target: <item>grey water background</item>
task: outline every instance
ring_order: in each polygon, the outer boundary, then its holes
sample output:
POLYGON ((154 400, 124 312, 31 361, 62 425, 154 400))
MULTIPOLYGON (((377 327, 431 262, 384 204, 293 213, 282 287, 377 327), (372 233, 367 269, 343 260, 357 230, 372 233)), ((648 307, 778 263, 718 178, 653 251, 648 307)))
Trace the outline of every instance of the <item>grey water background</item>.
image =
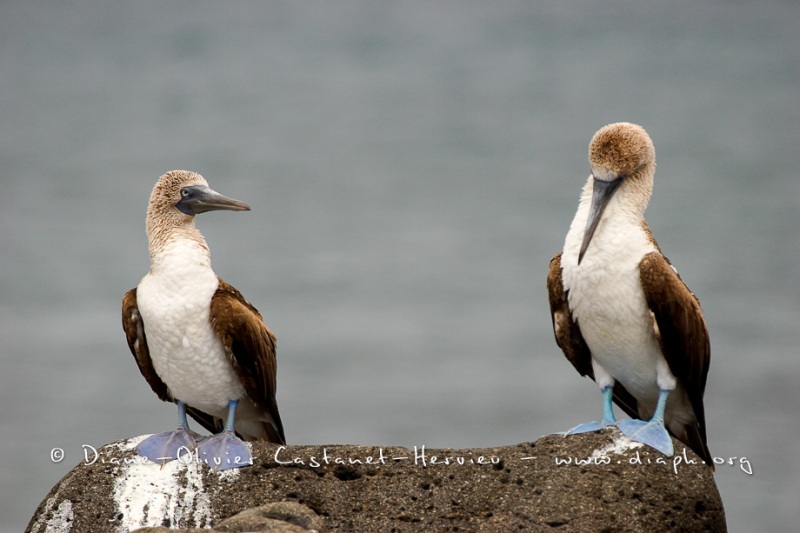
POLYGON ((560 249, 588 171, 587 145, 594 132, 606 123, 623 120, 642 123, 655 141, 658 163, 655 191, 646 216, 661 246, 703 303, 711 335, 712 363, 705 397, 711 454, 732 464, 718 465, 716 475, 731 531, 792 531, 800 519, 799 290, 800 7, 792 2, 588 2, 346 2, 314 3, 15 1, 0 4, 0 372, 0 531, 20 531, 53 484, 83 458, 82 447, 174 427, 175 409, 158 401, 138 372, 120 330, 120 298, 149 268, 143 219, 150 190, 160 174, 175 167, 197 170, 218 190, 251 203, 252 212, 203 214, 197 222, 210 244, 215 270, 254 302, 278 336, 278 401, 290 443, 347 443, 466 448, 519 443, 596 418, 601 400, 594 383, 579 377, 554 344, 544 284, 548 261, 560 249), (51 461, 53 448, 64 449, 63 461, 51 461), (738 462, 745 456, 753 474, 748 475, 738 462))

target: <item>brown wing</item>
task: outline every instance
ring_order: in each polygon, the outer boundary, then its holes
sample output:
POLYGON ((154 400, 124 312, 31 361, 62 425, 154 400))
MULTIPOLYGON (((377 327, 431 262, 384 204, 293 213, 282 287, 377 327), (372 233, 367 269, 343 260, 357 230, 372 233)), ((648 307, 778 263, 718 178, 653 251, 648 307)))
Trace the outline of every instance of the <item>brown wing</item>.
POLYGON ((260 313, 233 287, 220 279, 218 288, 212 299, 211 306, 212 326, 217 335, 221 338, 237 374, 247 394, 256 406, 266 413, 272 422, 264 424, 269 440, 276 443, 285 443, 284 432, 275 397, 277 372, 275 350, 276 338, 266 326, 260 313))
POLYGON ((686 443, 709 464, 714 465, 707 446, 703 399, 710 362, 710 343, 700 302, 684 283, 667 259, 659 253, 654 252, 645 256, 640 264, 640 277, 646 301, 654 317, 658 330, 658 338, 662 352, 671 371, 680 382, 687 393, 697 421, 696 425, 686 427, 686 443))
MULTIPOLYGON (((567 292, 563 289, 561 262, 562 253, 557 253, 550 262, 547 283, 552 321, 556 341, 566 357, 582 376, 588 376, 594 380, 592 365, 591 352, 582 335, 578 323, 574 320, 568 303, 567 292)), ((614 384, 613 396, 614 402, 632 418, 638 418, 638 401, 618 382, 614 384)))
POLYGON ((591 353, 583 337, 577 324, 573 319, 568 302, 567 294, 563 287, 561 263, 561 252, 552 258, 550 263, 547 282, 551 315, 555 337, 557 344, 562 350, 567 358, 582 376, 588 376, 594 380, 591 358, 591 353))
POLYGON ((137 307, 137 292, 135 287, 126 293, 122 302, 122 324, 130 350, 134 357, 141 373, 153 390, 161 400, 172 403, 173 399, 169 393, 166 385, 157 374, 153 366, 150 356, 143 322, 137 307))

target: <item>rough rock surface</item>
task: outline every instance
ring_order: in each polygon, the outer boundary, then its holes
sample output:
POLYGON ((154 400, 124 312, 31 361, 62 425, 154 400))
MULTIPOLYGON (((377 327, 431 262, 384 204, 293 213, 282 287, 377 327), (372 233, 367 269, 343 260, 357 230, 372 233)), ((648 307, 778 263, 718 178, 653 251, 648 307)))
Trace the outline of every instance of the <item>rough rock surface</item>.
POLYGON ((189 458, 159 466, 142 460, 131 451, 143 436, 107 445, 88 461, 81 462, 54 487, 40 505, 26 530, 32 533, 50 531, 107 532, 191 530, 195 528, 218 531, 430 531, 604 531, 726 531, 724 511, 711 470, 675 440, 676 455, 671 458, 624 438, 616 429, 564 438, 553 434, 531 443, 481 449, 438 449, 340 445, 280 447, 268 444, 253 444, 254 466, 219 472, 189 458))

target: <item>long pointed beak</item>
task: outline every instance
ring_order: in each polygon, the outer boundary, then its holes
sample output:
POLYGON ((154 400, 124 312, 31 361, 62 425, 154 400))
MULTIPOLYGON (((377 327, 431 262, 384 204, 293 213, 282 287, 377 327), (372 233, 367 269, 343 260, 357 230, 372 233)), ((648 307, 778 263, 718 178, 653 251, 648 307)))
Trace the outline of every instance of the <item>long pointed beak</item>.
POLYGON ((593 191, 589 217, 588 218, 583 240, 578 259, 578 264, 580 264, 593 236, 604 211, 609 201, 625 177, 621 176, 611 181, 607 181, 593 178, 593 191))
POLYGON ((176 204, 176 208, 185 214, 192 216, 209 211, 216 210, 224 210, 243 211, 250 210, 250 206, 244 202, 225 196, 204 185, 185 186, 181 191, 181 200, 176 204))

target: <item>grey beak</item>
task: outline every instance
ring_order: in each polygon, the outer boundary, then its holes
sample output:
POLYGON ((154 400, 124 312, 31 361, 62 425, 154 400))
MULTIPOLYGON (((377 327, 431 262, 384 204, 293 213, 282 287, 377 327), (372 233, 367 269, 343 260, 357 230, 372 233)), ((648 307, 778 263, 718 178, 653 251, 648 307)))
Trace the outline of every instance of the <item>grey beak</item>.
POLYGON ((581 248, 579 254, 578 263, 579 265, 590 243, 599 222, 608 203, 623 180, 625 176, 621 176, 611 181, 601 180, 593 177, 593 191, 589 217, 587 223, 581 248))
POLYGON ((249 205, 241 201, 227 197, 203 185, 194 185, 181 188, 181 200, 176 204, 176 208, 186 215, 194 216, 201 213, 214 210, 224 210, 243 211, 250 210, 249 205))

